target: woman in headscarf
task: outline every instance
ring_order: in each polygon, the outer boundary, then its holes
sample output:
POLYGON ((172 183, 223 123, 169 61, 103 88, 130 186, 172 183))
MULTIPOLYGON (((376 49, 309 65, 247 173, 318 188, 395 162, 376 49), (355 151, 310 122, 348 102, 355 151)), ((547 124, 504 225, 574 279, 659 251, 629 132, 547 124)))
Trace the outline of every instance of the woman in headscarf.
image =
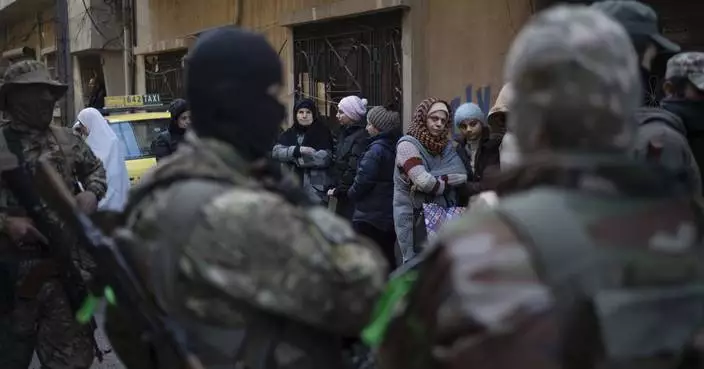
POLYGON ((74 127, 75 130, 87 133, 86 142, 97 157, 101 160, 106 171, 107 183, 108 187, 105 197, 98 203, 98 210, 118 211, 122 211, 127 199, 127 194, 130 188, 129 177, 126 166, 124 154, 121 149, 119 140, 116 135, 110 127, 108 121, 103 117, 99 111, 94 108, 85 108, 78 115, 78 121, 74 127))
POLYGON ((159 134, 151 144, 152 153, 156 156, 157 161, 170 155, 175 152, 179 143, 183 140, 185 133, 191 122, 190 115, 190 109, 186 100, 182 99, 175 99, 168 108, 171 116, 171 121, 167 130, 159 134))
POLYGON ((282 134, 272 151, 272 157, 288 166, 296 175, 303 189, 322 203, 326 199, 326 191, 330 184, 329 168, 332 162, 332 155, 334 140, 331 132, 319 118, 319 114, 314 102, 308 98, 296 103, 294 110, 294 124, 282 134))
POLYGON ((358 167, 358 162, 366 149, 369 136, 366 130, 367 100, 356 96, 347 96, 339 101, 337 118, 341 126, 337 142, 333 167, 334 185, 328 192, 328 196, 333 196, 337 199, 336 213, 351 221, 354 211, 354 203, 348 198, 347 193, 354 181, 358 167))
POLYGON ((408 134, 400 139, 397 145, 396 166, 394 177, 394 222, 403 262, 410 260, 415 254, 416 250, 424 240, 414 239, 414 212, 422 213, 422 203, 435 203, 444 207, 457 206, 458 202, 456 187, 466 185, 467 173, 462 161, 450 140, 452 110, 447 102, 434 98, 430 98, 423 101, 416 109, 408 134))

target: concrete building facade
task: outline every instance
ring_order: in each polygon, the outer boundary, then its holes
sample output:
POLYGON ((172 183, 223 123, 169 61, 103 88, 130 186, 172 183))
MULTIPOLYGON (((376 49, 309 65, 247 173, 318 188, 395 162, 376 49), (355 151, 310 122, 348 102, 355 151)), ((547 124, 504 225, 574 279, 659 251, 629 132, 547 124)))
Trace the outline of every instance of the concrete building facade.
POLYGON ((170 84, 174 94, 182 94, 182 88, 175 79, 169 82, 165 74, 171 72, 177 78, 182 78, 177 70, 189 47, 203 30, 225 25, 237 25, 263 33, 282 57, 286 75, 285 101, 291 105, 295 97, 309 96, 318 100, 323 112, 330 116, 335 114, 335 102, 346 93, 364 95, 370 99, 370 104, 384 104, 394 99, 403 108, 404 124, 408 124, 414 108, 424 97, 435 96, 452 101, 454 106, 471 99, 487 109, 502 86, 501 73, 504 55, 513 37, 534 10, 530 0, 487 1, 483 0, 235 0, 201 0, 197 2, 170 0, 144 0, 135 3, 137 44, 134 50, 136 57, 136 93, 156 92, 160 85, 154 79, 163 79, 162 85, 170 84))
MULTIPOLYGON (((124 81, 124 64, 122 0, 68 0, 69 45, 71 56, 70 62, 73 73, 73 81, 62 81, 73 84, 74 111, 77 112, 87 104, 94 85, 104 86, 107 94, 120 95, 127 93, 124 81)), ((51 0, 0 0, 0 56, 4 65, 25 58, 37 59, 45 62, 56 78, 57 55, 56 14, 55 2, 51 0)))
MULTIPOLYGON (((108 95, 160 93, 165 101, 184 95, 184 57, 199 35, 206 30, 221 26, 239 26, 263 33, 282 58, 285 75, 284 101, 291 106, 296 98, 313 97, 325 115, 334 118, 336 102, 346 94, 364 95, 374 105, 394 102, 402 109, 404 125, 408 124, 414 108, 425 97, 434 96, 448 100, 455 106, 466 101, 474 101, 487 111, 503 84, 502 73, 505 56, 512 39, 533 13, 559 1, 553 0, 150 0, 68 0, 76 109, 81 108, 88 100, 90 80, 101 80, 108 95)), ((19 57, 33 57, 55 65, 54 0, 0 0, 0 50, 7 61, 19 57)), ((659 11, 665 35, 689 49, 704 50, 704 30, 695 15, 704 13, 704 2, 687 0, 644 0, 659 11)), ((561 2, 591 3, 587 0, 569 0, 561 2)))

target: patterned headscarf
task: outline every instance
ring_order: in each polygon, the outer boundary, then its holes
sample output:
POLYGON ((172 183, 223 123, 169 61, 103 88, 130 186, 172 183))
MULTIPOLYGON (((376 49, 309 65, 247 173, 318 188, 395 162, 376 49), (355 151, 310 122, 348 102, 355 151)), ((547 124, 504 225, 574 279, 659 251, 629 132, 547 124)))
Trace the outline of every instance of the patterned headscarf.
POLYGON ((428 98, 420 103, 415 110, 408 134, 418 140, 431 155, 441 155, 449 141, 449 135, 452 123, 451 124, 452 113, 450 105, 446 101, 435 98, 428 98), (442 103, 446 105, 448 109, 448 122, 442 135, 438 136, 433 136, 427 127, 428 110, 436 103, 442 103))

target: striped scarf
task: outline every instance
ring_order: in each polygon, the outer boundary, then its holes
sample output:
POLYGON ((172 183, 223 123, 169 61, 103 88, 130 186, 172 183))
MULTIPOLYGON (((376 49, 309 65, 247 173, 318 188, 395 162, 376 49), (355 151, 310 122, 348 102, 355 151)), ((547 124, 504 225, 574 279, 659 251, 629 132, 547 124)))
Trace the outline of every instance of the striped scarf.
POLYGON ((414 113, 410 129, 407 134, 417 139, 431 155, 437 156, 442 154, 449 141, 450 123, 452 116, 450 105, 446 102, 437 98, 428 98, 419 104, 414 113), (448 122, 442 135, 438 136, 433 136, 430 132, 427 127, 428 112, 432 105, 439 102, 443 103, 447 106, 449 114, 448 118, 448 122))

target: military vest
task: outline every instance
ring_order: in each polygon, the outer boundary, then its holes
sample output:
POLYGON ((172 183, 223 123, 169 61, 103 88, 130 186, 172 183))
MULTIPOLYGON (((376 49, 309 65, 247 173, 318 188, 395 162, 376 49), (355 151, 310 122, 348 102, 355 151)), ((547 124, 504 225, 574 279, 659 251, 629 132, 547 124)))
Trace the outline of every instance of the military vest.
MULTIPOLYGON (((50 125, 46 133, 54 138, 59 148, 61 159, 63 159, 63 163, 52 163, 57 171, 61 174, 69 188, 75 188, 75 158, 73 154, 73 148, 75 141, 72 131, 66 128, 50 125)), ((24 164, 25 160, 21 141, 20 134, 11 128, 8 124, 0 126, 0 151, 8 150, 16 156, 21 164, 24 164)), ((35 168, 28 168, 32 170, 35 168)))
MULTIPOLYGON (((169 303, 177 289, 174 288, 174 273, 163 273, 176 270, 176 253, 170 245, 178 244, 186 237, 184 233, 200 214, 192 212, 196 205, 201 205, 235 187, 243 187, 262 191, 262 185, 228 167, 215 168, 195 167, 185 170, 175 169, 179 164, 174 155, 166 161, 133 192, 125 211, 127 224, 139 220, 131 219, 140 210, 140 205, 155 191, 167 188, 185 201, 170 207, 170 211, 163 223, 169 224, 169 232, 162 232, 165 236, 155 255, 146 254, 142 243, 126 229, 120 229, 118 240, 137 271, 160 296, 158 303, 160 307, 178 305, 169 303), (144 263, 147 259, 152 261, 151 266, 144 263)), ((293 366, 299 368, 347 367, 341 354, 339 337, 299 322, 256 309, 246 301, 233 302, 247 323, 242 330, 225 329, 202 323, 188 316, 186 312, 171 308, 165 310, 165 319, 181 329, 185 336, 190 337, 189 344, 207 367, 212 362, 219 363, 229 360, 246 362, 254 369, 263 368, 281 368, 273 362, 274 352, 280 344, 295 346, 307 353, 313 366, 293 366)), ((341 244, 355 241, 354 232, 342 233, 336 223, 321 218, 331 218, 322 207, 300 204, 303 215, 307 217, 313 227, 310 231, 319 233, 330 244, 341 244)), ((196 148, 192 154, 207 155, 202 149, 196 148)), ((115 342, 116 350, 120 352, 120 342, 115 342)), ((172 359, 166 358, 164 364, 172 359)))
POLYGON ((538 276, 552 289, 563 326, 561 357, 564 368, 630 368, 635 363, 649 363, 648 368, 677 368, 690 348, 693 338, 704 324, 704 264, 702 234, 703 224, 701 207, 689 199, 631 197, 620 195, 593 194, 572 190, 543 187, 502 199, 497 209, 529 247, 538 276), (586 344, 583 338, 590 336, 599 338, 586 344))

